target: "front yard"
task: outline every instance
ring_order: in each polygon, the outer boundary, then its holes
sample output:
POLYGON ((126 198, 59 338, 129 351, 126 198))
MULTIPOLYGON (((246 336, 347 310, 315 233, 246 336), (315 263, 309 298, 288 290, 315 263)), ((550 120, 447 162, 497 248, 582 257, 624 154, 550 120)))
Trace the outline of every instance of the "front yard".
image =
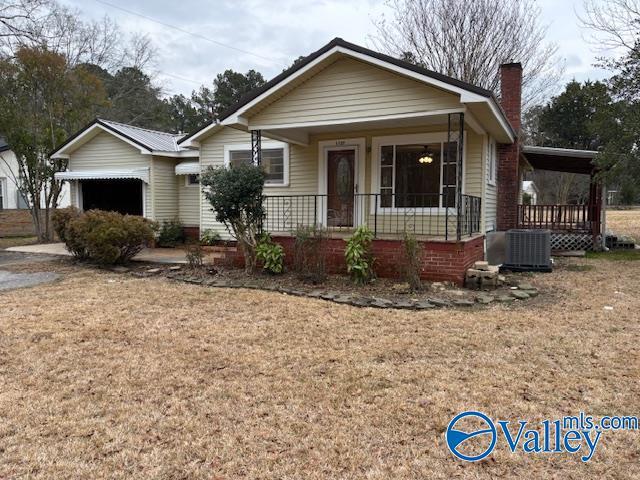
MULTIPOLYGON (((33 266, 66 274, 59 283, 0 293, 0 478, 318 478, 412 479, 417 478, 627 478, 637 471, 640 453, 639 432, 605 432, 592 460, 584 465, 577 455, 512 455, 503 443, 488 459, 474 465, 455 460, 446 447, 443 433, 454 414, 473 408, 499 419, 536 421, 587 412, 594 415, 638 415, 640 392, 640 354, 636 345, 640 329, 640 262, 599 259, 567 259, 554 273, 528 278, 549 300, 542 303, 491 306, 470 310, 446 309, 423 312, 366 309, 260 291, 214 289, 89 270, 61 261, 33 266)), ((640 232, 640 213, 626 223, 640 232)))

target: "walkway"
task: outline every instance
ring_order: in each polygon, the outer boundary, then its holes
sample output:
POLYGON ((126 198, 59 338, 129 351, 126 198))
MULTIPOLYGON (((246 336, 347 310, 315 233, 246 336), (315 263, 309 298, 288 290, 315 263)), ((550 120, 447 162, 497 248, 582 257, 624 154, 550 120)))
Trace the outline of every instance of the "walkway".
MULTIPOLYGON (((187 264, 185 251, 179 248, 146 248, 133 258, 133 261, 154 263, 177 264, 187 264)), ((66 256, 71 256, 71 253, 67 251, 63 243, 52 243, 48 244, 40 244, 12 247, 5 249, 8 251, 35 254, 57 255, 66 256)), ((204 255, 206 260, 209 255, 204 255)))

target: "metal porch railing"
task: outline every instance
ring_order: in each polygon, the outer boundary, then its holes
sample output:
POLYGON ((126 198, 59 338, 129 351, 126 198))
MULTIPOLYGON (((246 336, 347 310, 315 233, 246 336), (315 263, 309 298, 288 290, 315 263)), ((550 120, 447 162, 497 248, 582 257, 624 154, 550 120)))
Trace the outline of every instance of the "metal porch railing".
POLYGON ((451 194, 386 194, 388 193, 343 195, 310 194, 264 196, 265 217, 263 221, 263 229, 269 233, 291 232, 300 226, 322 225, 333 231, 351 231, 360 225, 367 225, 374 233, 376 237, 401 235, 405 231, 418 236, 439 236, 451 241, 466 236, 471 236, 480 232, 481 222, 481 198, 469 195, 461 195, 460 208, 456 205, 456 195, 453 191, 451 194))

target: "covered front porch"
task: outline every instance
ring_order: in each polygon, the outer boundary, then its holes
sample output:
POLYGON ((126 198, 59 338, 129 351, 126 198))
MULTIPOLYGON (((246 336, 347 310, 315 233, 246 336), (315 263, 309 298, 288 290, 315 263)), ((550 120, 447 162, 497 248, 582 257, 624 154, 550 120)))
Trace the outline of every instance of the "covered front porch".
POLYGON ((425 240, 457 241, 480 234, 483 230, 482 180, 485 143, 481 134, 475 131, 463 112, 424 115, 419 118, 363 122, 355 121, 345 125, 289 128, 284 132, 277 129, 251 131, 251 147, 252 161, 263 166, 269 179, 280 169, 289 169, 286 189, 267 184, 265 190, 263 230, 273 234, 290 235, 301 227, 321 226, 337 237, 347 236, 361 225, 367 225, 378 239, 399 239, 406 232, 425 240), (265 147, 273 139, 288 141, 288 159, 278 163, 265 147))

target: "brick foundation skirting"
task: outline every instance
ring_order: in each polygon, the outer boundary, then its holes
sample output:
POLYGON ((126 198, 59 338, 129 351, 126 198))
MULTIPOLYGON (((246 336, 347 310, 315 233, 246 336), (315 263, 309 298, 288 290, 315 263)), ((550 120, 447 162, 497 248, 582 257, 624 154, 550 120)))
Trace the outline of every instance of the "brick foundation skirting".
MULTIPOLYGON (((457 242, 433 241, 420 242, 423 247, 421 276, 424 280, 433 281, 449 281, 463 286, 465 273, 476 261, 484 259, 484 236, 479 236, 474 238, 457 242)), ((377 276, 387 278, 401 278, 401 267, 403 256, 402 240, 373 240, 372 248, 375 259, 375 269, 377 276)), ((346 274, 346 265, 344 257, 346 241, 342 239, 328 239, 325 254, 327 258, 326 267, 328 273, 336 274, 346 274)), ((285 254, 285 265, 291 268, 294 255, 294 237, 274 236, 273 241, 283 246, 285 254)), ((244 267, 244 259, 240 250, 227 255, 234 255, 233 264, 238 267, 244 267)))
POLYGON ((200 237, 200 231, 199 227, 186 226, 184 227, 183 228, 183 233, 186 239, 193 240, 198 240, 200 237))
POLYGON ((0 209, 0 237, 25 236, 35 235, 35 230, 30 211, 26 209, 0 209))

